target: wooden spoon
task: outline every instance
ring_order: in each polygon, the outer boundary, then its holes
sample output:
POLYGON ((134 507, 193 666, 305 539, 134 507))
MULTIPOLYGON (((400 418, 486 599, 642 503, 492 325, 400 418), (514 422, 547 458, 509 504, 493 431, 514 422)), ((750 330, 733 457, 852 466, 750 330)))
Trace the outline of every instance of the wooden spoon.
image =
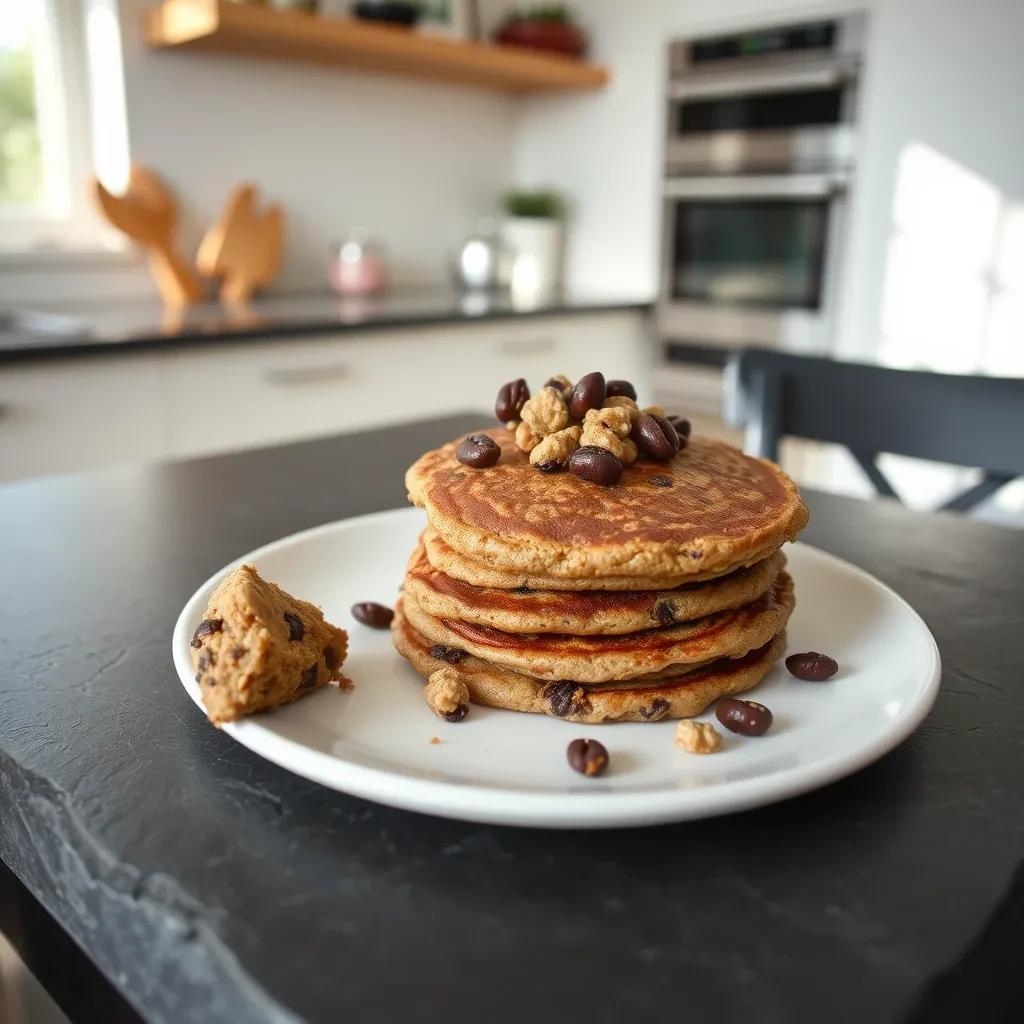
POLYGON ((151 272, 164 303, 177 306, 188 305, 204 298, 205 290, 201 281, 191 268, 175 251, 173 240, 178 225, 177 206, 172 196, 156 174, 141 165, 132 165, 128 190, 121 196, 112 195, 98 180, 93 180, 93 190, 101 212, 112 225, 147 250, 151 272))

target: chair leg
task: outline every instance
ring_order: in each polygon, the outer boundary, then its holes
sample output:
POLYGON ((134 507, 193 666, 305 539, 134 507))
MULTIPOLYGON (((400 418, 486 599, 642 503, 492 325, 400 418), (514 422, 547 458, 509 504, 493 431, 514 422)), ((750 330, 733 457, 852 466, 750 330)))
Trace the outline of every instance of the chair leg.
POLYGON ((752 375, 744 408, 747 423, 744 446, 748 454, 777 461, 779 456, 781 413, 781 379, 778 375, 765 372, 759 372, 752 375))
POLYGON ((941 506, 941 510, 946 511, 965 512, 972 509, 1002 488, 1007 483, 1014 479, 1014 476, 990 471, 986 471, 981 481, 952 499, 941 506))
POLYGON ((878 467, 875 461, 877 453, 858 450, 850 448, 851 453, 863 470, 880 496, 891 498, 901 502, 901 498, 892 486, 889 480, 878 467))

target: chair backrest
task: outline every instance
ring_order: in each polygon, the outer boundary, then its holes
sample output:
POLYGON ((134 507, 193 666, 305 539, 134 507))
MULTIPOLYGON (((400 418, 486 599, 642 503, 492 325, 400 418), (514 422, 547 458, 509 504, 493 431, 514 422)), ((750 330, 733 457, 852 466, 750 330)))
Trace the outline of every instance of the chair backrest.
POLYGON ((746 450, 763 457, 777 459, 780 439, 786 435, 846 445, 861 464, 880 493, 896 498, 894 490, 874 462, 878 453, 886 452, 984 469, 983 481, 943 507, 960 510, 972 507, 1014 477, 1024 474, 1024 379, 966 376, 894 369, 750 348, 736 354, 729 364, 727 411, 732 420, 747 427, 746 450))

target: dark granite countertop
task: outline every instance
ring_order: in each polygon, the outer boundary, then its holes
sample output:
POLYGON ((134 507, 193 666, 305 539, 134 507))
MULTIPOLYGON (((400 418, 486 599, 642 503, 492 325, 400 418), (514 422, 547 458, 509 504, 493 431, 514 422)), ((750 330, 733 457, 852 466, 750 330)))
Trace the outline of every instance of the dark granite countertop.
POLYGON ((235 341, 477 322, 498 319, 570 315, 607 311, 651 309, 651 301, 621 296, 599 296, 568 292, 532 302, 514 300, 508 293, 460 293, 438 289, 397 291, 366 299, 343 298, 326 292, 261 297, 244 308, 232 309, 208 302, 179 310, 167 309, 153 301, 38 307, 0 311, 0 362, 186 345, 221 340, 235 341))
POLYGON ((458 418, 171 465, 15 484, 0 488, 6 592, 0 682, 0 919, 37 973, 77 1020, 184 1022, 400 1021, 515 1022, 526 1020, 808 1022, 1021 1020, 1024 989, 1017 964, 1024 925, 1024 785, 1024 698, 1017 641, 1024 631, 1024 533, 962 519, 812 493, 808 541, 872 571, 915 605, 938 638, 945 672, 936 708, 912 739, 875 765, 817 792, 745 814, 656 828, 588 833, 486 827, 393 810, 319 787, 268 763, 209 725, 181 688, 171 662, 170 633, 178 611, 200 580, 247 550, 314 524, 405 503, 402 469, 425 448, 477 425, 479 417, 458 418))

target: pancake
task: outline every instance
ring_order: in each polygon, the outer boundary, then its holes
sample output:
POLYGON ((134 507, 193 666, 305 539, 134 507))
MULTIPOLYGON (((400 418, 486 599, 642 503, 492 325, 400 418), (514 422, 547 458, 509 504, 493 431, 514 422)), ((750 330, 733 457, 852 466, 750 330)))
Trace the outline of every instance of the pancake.
POLYGON ((669 463, 638 461, 625 469, 619 485, 601 487, 566 473, 544 474, 533 468, 508 431, 501 428, 484 431, 502 447, 500 462, 487 470, 468 469, 455 458, 456 441, 427 453, 407 470, 406 483, 411 501, 425 508, 432 527, 454 551, 502 570, 572 580, 577 588, 604 577, 655 578, 679 576, 678 583, 698 573, 717 572, 751 561, 751 552, 766 552, 795 537, 807 522, 807 510, 793 482, 772 462, 755 459, 722 442, 697 436, 669 463))
POLYGON ((749 603, 765 593, 785 565, 785 556, 779 551, 751 567, 708 582, 689 584, 671 591, 528 591, 478 587, 451 577, 430 565, 422 541, 411 556, 403 589, 425 613, 441 619, 455 619, 512 633, 623 634, 692 620, 749 603))
MULTIPOLYGON (((690 672, 677 673, 656 681, 638 680, 589 686, 563 681, 543 682, 469 655, 453 666, 466 686, 472 703, 516 711, 538 713, 582 724, 601 724, 624 721, 647 722, 698 715, 719 697, 745 692, 758 684, 785 651, 785 633, 779 633, 763 646, 737 659, 721 659, 690 672)), ((425 679, 448 663, 430 655, 431 643, 412 627, 403 614, 400 600, 392 628, 395 647, 425 679)))
POLYGON ((794 606, 793 579, 783 570, 765 594, 741 608, 724 611, 695 621, 664 628, 611 636, 575 636, 567 634, 514 634, 454 619, 442 619, 427 614, 407 595, 403 596, 404 615, 415 630, 432 642, 462 651, 535 678, 593 683, 629 679, 673 666, 689 664, 722 657, 737 657, 762 646, 784 628, 794 606))
POLYGON ((454 551, 432 528, 428 527, 422 535, 427 557, 432 566, 449 576, 475 586, 509 590, 527 588, 538 591, 671 590, 690 584, 716 579, 764 560, 778 550, 778 545, 771 545, 748 553, 735 563, 715 571, 654 577, 609 576, 589 579, 571 579, 516 572, 507 572, 454 551))

